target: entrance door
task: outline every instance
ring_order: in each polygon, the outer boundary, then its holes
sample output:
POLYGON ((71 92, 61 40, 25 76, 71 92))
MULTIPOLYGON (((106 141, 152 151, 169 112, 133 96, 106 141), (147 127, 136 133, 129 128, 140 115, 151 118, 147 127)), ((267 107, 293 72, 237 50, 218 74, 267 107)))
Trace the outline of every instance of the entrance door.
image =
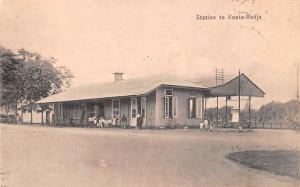
POLYGON ((131 98, 131 126, 137 126, 137 98, 131 98))

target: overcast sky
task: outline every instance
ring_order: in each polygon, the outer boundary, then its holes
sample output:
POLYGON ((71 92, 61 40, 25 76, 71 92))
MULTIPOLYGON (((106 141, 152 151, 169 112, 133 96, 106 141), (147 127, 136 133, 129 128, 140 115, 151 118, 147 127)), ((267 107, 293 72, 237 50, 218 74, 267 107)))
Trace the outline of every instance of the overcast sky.
POLYGON ((48 56, 52 56, 58 59, 58 64, 68 66, 75 75, 74 85, 112 80, 112 71, 124 71, 127 78, 160 73, 174 73, 186 77, 214 76, 215 67, 224 68, 226 74, 238 74, 239 69, 260 86, 266 93, 265 100, 258 99, 258 104, 274 100, 286 101, 296 97, 296 62, 300 60, 299 46, 300 42, 300 0, 270 0, 266 1, 244 0, 225 1, 221 0, 184 0, 180 1, 166 0, 162 1, 154 0, 114 0, 110 1, 92 0, 0 0, 0 45, 13 49, 23 48, 48 56), (261 15, 262 19, 258 21, 248 20, 217 20, 205 21, 196 19, 196 15, 224 15, 226 18, 228 14, 238 15, 238 12, 248 12, 261 15))

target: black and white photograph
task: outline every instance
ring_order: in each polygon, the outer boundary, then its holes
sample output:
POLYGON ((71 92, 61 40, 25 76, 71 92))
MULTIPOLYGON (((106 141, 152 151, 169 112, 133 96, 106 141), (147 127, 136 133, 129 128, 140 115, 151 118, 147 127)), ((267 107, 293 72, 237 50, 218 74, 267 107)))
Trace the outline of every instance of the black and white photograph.
POLYGON ((174 187, 178 186, 229 187, 300 187, 300 101, 299 97, 300 65, 300 0, 227 0, 125 0, 0 0, 0 187, 97 187, 102 186, 123 187, 174 187))

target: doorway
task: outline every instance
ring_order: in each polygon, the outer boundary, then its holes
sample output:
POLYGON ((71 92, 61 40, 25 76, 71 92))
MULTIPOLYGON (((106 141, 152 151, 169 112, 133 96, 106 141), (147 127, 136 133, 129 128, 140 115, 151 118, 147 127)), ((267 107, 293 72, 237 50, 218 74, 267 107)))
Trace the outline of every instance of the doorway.
POLYGON ((131 126, 135 126, 133 127, 137 126, 137 98, 131 98, 131 126))

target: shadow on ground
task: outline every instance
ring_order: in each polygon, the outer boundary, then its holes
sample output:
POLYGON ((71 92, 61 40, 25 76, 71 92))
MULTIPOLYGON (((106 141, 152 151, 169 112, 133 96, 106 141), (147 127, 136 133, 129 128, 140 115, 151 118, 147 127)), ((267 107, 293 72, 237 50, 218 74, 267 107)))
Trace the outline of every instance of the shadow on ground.
POLYGON ((261 151, 248 151, 236 152, 228 154, 226 157, 227 158, 234 161, 251 168, 263 170, 277 175, 285 176, 289 176, 296 179, 300 179, 300 151, 294 151, 280 150, 268 151, 265 150, 261 151))

